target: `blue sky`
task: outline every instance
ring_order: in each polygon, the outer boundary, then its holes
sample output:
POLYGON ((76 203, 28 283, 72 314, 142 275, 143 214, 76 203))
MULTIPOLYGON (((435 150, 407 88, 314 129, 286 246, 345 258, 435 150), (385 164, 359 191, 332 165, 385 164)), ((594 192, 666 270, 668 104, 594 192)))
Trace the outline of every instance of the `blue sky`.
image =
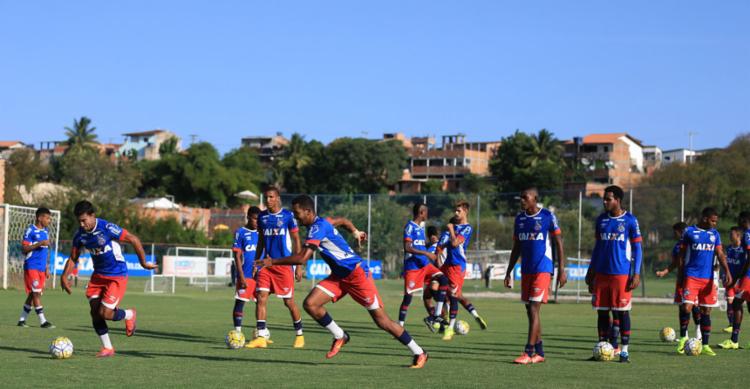
POLYGON ((596 132, 626 131, 646 142, 668 148, 687 147, 687 131, 695 131, 694 148, 725 146, 738 133, 750 131, 750 1, 545 1, 523 2, 487 1, 126 1, 0 1, 0 139, 18 139, 32 143, 63 138, 63 128, 82 114, 92 118, 102 141, 121 141, 123 132, 168 127, 188 141, 190 133, 215 144, 222 152, 239 145, 240 137, 281 131, 288 136, 294 131, 325 142, 340 136, 380 137, 382 133, 400 131, 410 135, 465 133, 470 140, 494 140, 518 130, 533 131, 546 127, 562 138, 596 132))

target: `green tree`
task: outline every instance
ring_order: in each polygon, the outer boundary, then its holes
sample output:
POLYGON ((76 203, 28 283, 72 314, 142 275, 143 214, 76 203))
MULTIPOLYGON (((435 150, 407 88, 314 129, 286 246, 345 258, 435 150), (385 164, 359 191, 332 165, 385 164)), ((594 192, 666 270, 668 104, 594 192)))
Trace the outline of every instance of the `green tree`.
POLYGON ((20 192, 22 187, 29 192, 39 180, 46 178, 48 171, 48 166, 40 161, 36 152, 30 148, 24 148, 15 151, 10 155, 6 162, 5 173, 5 202, 12 204, 25 204, 20 192))
POLYGON ((78 120, 74 119, 73 127, 65 127, 65 135, 67 139, 64 143, 69 147, 67 151, 79 151, 82 149, 93 147, 97 143, 96 127, 90 127, 91 121, 88 117, 83 116, 78 120))
POLYGON ((515 193, 529 186, 535 186, 541 191, 558 191, 562 189, 564 166, 560 141, 556 139, 552 133, 546 130, 541 130, 537 135, 529 135, 518 130, 512 135, 502 139, 502 143, 490 162, 490 170, 497 180, 497 190, 502 193, 515 193))
POLYGON ((234 177, 236 184, 235 191, 229 194, 230 196, 229 201, 231 205, 235 205, 244 202, 240 199, 236 198, 233 194, 246 190, 252 191, 258 193, 261 186, 265 179, 264 169, 255 150, 247 147, 243 147, 232 150, 223 156, 222 163, 227 170, 230 176, 234 177))
MULTIPOLYGON (((179 141, 177 137, 173 136, 161 143, 159 147, 159 153, 160 157, 171 154, 177 153, 177 148, 179 141)), ((131 151, 135 151, 132 148, 131 151)))
POLYGON ((310 171, 309 167, 315 162, 308 143, 301 134, 294 133, 291 138, 289 143, 284 149, 281 155, 275 161, 274 168, 277 177, 276 181, 289 192, 294 193, 303 193, 309 189, 308 182, 309 178, 305 175, 310 171))

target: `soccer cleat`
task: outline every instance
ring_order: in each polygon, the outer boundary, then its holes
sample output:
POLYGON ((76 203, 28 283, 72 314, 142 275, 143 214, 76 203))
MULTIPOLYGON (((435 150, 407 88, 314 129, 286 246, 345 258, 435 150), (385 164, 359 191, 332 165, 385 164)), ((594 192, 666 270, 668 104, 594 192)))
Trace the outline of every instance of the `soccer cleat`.
POLYGON ((262 336, 258 336, 251 341, 245 345, 245 348, 251 348, 249 349, 258 348, 267 348, 268 346, 268 342, 266 338, 262 336))
POLYGON ((294 344, 293 347, 296 348, 304 348, 305 344, 305 340, 303 335, 297 335, 295 338, 294 344))
POLYGON ((444 332, 444 334, 441 340, 448 341, 452 340, 453 336, 454 336, 455 332, 454 328, 450 326, 446 326, 444 332))
POLYGON ((332 358, 336 355, 337 355, 340 350, 343 346, 349 342, 350 338, 349 334, 345 331, 344 332, 344 337, 339 339, 334 339, 332 343, 330 351, 326 354, 326 358, 328 359, 332 358))
POLYGON ((532 358, 528 354, 524 352, 524 353, 513 361, 513 363, 526 365, 527 364, 533 363, 532 358))
POLYGON ((614 347, 614 353, 613 355, 615 356, 619 356, 621 352, 621 351, 620 347, 616 347, 615 349, 614 347))
POLYGON ((624 363, 630 363, 629 357, 629 353, 624 351, 621 351, 619 354, 619 362, 624 363))
POLYGON ((722 330, 723 332, 731 334, 733 331, 733 325, 732 327, 731 325, 727 327, 722 330))
POLYGON ((423 319, 423 321, 428 328, 432 333, 435 333, 439 328, 439 326, 435 327, 436 320, 431 317, 432 316, 428 316, 423 319))
POLYGON ((486 322, 481 316, 477 316, 476 315, 475 320, 478 324, 482 330, 484 330, 488 327, 486 322))
POLYGON ((703 344, 701 354, 704 355, 712 356, 716 356, 716 353, 711 349, 710 345, 706 345, 708 344, 704 345, 703 344))
POLYGON ((684 349, 685 345, 688 340, 688 337, 681 337, 678 342, 677 353, 682 354, 684 354, 684 349))
POLYGON ((415 369, 419 369, 423 367, 426 363, 428 359, 428 355, 426 352, 422 352, 424 353, 418 355, 414 355, 412 364, 409 368, 415 369))
POLYGON ((40 325, 40 328, 49 329, 53 329, 57 327, 50 322, 48 320, 40 325))
POLYGON ((115 355, 115 351, 114 349, 102 348, 99 353, 96 354, 96 357, 99 358, 111 357, 115 355))
POLYGON ((29 326, 26 322, 26 321, 21 320, 23 321, 19 321, 17 324, 18 327, 29 328, 29 326))
POLYGON ((730 339, 728 339, 717 345, 719 347, 723 349, 739 349, 739 344, 735 342, 734 342, 730 339))
POLYGON ((131 319, 125 321, 126 335, 126 336, 130 337, 134 335, 136 330, 136 311, 135 309, 131 309, 133 314, 131 319))
POLYGON ((546 360, 545 359, 543 356, 536 354, 534 354, 531 358, 531 363, 534 364, 538 363, 542 363, 546 360))

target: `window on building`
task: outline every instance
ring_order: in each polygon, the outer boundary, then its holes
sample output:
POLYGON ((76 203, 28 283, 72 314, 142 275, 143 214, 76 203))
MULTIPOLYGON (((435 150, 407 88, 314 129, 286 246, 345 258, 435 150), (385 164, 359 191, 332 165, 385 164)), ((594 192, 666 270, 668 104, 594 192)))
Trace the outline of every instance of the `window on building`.
POLYGON ((431 166, 444 166, 444 159, 440 158, 433 158, 429 160, 430 167, 431 166))
POLYGON ((426 166, 427 164, 427 160, 425 159, 414 159, 413 162, 413 166, 426 166))

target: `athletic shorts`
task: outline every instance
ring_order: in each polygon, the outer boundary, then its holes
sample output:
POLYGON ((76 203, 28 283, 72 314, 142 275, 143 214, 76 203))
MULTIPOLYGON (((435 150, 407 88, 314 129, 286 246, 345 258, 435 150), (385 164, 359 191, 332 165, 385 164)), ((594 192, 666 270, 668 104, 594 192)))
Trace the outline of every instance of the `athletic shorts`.
POLYGON ((433 277, 443 274, 438 268, 431 263, 430 263, 419 269, 409 270, 404 272, 404 290, 405 294, 410 294, 423 289, 424 285, 430 282, 433 277))
POLYGON ((370 274, 365 272, 361 267, 356 267, 347 277, 341 278, 332 274, 315 286, 332 298, 334 303, 338 301, 348 294, 358 303, 368 310, 374 310, 379 308, 383 308, 382 300, 370 274))
POLYGON ((263 268, 256 273, 256 290, 259 292, 263 291, 275 294, 280 298, 293 298, 295 280, 293 267, 289 265, 275 265, 277 266, 265 267, 263 268))
POLYGON ((256 302, 256 281, 252 278, 247 277, 245 280, 246 288, 241 289, 239 283, 236 283, 236 292, 234 297, 236 300, 240 300, 245 302, 252 301, 256 302))
POLYGON ((691 277, 686 277, 683 289, 683 303, 697 304, 701 306, 710 307, 718 307, 718 288, 712 279, 706 279, 691 277))
POLYGON ((609 275, 596 273, 594 280, 594 292, 592 296, 592 305, 594 309, 599 310, 630 311, 632 306, 631 301, 632 295, 631 291, 626 291, 629 275, 609 275))
POLYGON ((743 299, 745 301, 750 301, 750 277, 744 276, 741 281, 738 281, 735 288, 736 292, 735 297, 743 299))
POLYGON ((524 303, 535 302, 539 302, 546 304, 548 300, 549 290, 551 282, 551 273, 537 273, 535 274, 522 274, 521 291, 521 299, 524 303))
POLYGON ((86 291, 86 297, 90 300, 97 299, 101 299, 102 305, 113 310, 119 305, 123 298, 127 288, 128 276, 106 276, 98 274, 94 274, 90 279, 86 291))
POLYGON ((727 299, 732 298, 733 298, 736 296, 739 289, 739 286, 740 282, 738 281, 735 285, 734 287, 725 289, 725 296, 727 299))
POLYGON ((449 292, 454 296, 460 296, 462 292, 462 289, 464 282, 465 269, 464 271, 460 266, 455 266, 443 265, 441 269, 444 275, 448 278, 449 282, 449 292))
POLYGON ((30 270, 24 270, 24 282, 25 286, 26 294, 33 292, 38 293, 43 293, 44 288, 46 279, 46 275, 45 271, 43 271, 28 269, 30 270))

